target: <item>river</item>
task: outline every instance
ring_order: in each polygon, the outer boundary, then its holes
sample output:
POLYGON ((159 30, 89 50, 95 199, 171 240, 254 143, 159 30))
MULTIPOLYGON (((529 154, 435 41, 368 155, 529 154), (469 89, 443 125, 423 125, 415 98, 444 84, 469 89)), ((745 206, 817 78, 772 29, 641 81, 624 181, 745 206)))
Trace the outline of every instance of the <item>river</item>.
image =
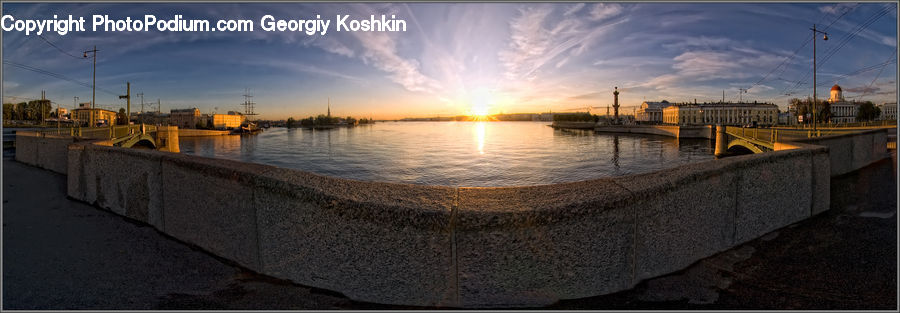
POLYGON ((324 130, 273 128, 254 136, 185 137, 179 138, 181 153, 265 164, 302 170, 325 175, 361 180, 449 186, 516 186, 549 184, 649 172, 693 162, 713 159, 714 145, 708 140, 679 140, 663 136, 595 134, 591 131, 554 130, 545 122, 386 122, 372 125, 324 130))

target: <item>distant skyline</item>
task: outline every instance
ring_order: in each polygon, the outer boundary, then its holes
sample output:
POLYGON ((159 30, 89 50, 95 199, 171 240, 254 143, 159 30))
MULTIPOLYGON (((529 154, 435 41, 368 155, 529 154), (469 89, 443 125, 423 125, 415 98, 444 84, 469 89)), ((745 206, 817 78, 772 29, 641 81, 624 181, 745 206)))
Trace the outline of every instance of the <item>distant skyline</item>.
MULTIPOLYGON (((3 32, 3 60, 45 70, 91 84, 91 58, 81 59, 82 52, 97 46, 97 105, 114 111, 126 104, 113 93, 125 94, 125 82, 130 81, 132 95, 143 92, 145 103, 163 102, 163 110, 197 107, 202 113, 240 111, 245 88, 249 88, 261 119, 281 119, 325 113, 329 96, 333 116, 388 118, 461 115, 486 110, 488 114, 559 111, 595 106, 594 113, 603 114, 612 101, 613 87, 618 86, 626 115, 643 101, 720 101, 724 89, 726 101, 773 102, 785 110, 789 98, 812 95, 812 24, 829 33, 827 42, 817 35, 818 96, 825 99, 832 84, 840 84, 847 98, 883 103, 897 100, 897 5, 893 3, 403 3, 219 3, 145 3, 139 4, 3 3, 3 13, 19 19, 47 19, 53 15, 139 17, 149 13, 165 19, 179 13, 187 19, 251 19, 257 23, 266 13, 282 19, 334 18, 336 14, 349 14, 355 18, 392 13, 407 22, 407 32, 337 32, 332 28, 325 36, 294 32, 265 32, 257 28, 254 32, 96 32, 44 33, 43 38, 21 32, 3 32)), ((2 82, 3 102, 18 102, 38 97, 44 89, 48 98, 71 110, 76 95, 81 103, 91 101, 91 88, 4 63, 2 82)), ((140 110, 140 97, 132 97, 132 112, 140 110)))

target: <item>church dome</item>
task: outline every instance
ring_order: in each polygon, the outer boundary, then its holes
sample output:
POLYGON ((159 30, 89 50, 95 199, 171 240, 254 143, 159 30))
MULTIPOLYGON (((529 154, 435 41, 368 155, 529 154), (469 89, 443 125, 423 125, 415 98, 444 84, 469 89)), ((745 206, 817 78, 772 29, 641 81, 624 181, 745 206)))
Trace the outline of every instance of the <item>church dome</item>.
POLYGON ((839 85, 835 84, 831 89, 831 91, 842 91, 841 87, 839 85))

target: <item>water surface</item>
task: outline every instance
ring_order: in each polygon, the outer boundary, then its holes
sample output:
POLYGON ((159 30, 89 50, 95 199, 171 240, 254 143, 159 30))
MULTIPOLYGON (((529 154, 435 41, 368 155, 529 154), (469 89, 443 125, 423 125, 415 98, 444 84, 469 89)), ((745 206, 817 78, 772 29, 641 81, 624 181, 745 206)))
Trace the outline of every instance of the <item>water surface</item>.
POLYGON ((595 134, 591 131, 554 130, 545 122, 386 122, 373 125, 327 130, 315 130, 272 128, 254 136, 185 137, 179 138, 181 153, 266 164, 332 176, 361 180, 449 186, 513 186, 549 184, 647 172, 714 158, 714 147, 709 140, 680 140, 660 136, 595 134))

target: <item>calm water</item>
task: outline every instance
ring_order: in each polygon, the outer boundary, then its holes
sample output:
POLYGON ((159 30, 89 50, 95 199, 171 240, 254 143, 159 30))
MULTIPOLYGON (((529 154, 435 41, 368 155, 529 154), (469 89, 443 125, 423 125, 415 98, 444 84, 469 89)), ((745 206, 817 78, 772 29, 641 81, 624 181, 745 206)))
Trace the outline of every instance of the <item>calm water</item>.
POLYGON ((545 122, 387 122, 374 125, 318 131, 298 129, 272 128, 255 136, 232 136, 180 138, 181 153, 266 164, 350 179, 450 186, 506 186, 539 185, 648 172, 713 158, 714 147, 709 140, 680 140, 658 136, 620 135, 595 134, 590 131, 572 131, 554 130, 545 122))

